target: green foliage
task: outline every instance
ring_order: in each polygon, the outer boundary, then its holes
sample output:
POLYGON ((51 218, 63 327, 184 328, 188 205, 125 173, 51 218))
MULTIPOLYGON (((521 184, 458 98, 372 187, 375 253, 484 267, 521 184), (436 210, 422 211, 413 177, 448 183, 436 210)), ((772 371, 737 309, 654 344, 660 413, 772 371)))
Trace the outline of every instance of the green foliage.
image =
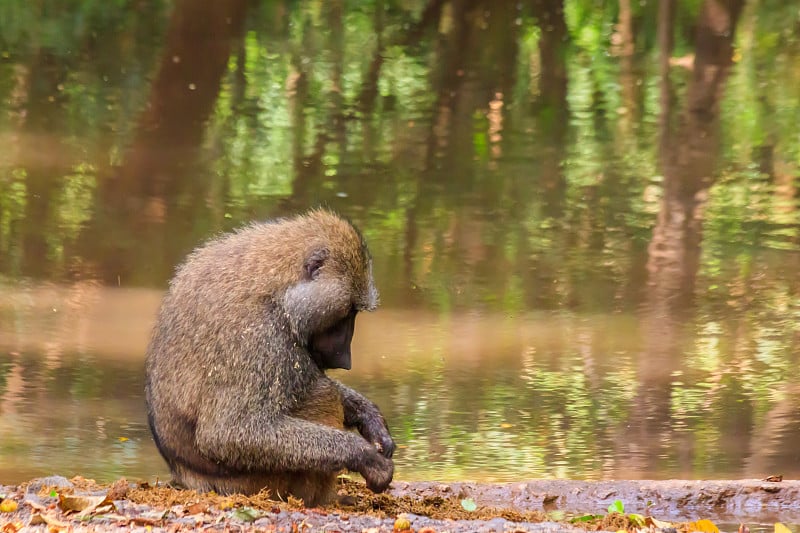
POLYGON ((615 513, 624 514, 624 505, 621 500, 617 499, 612 502, 608 507, 608 513, 615 513))
MULTIPOLYGON (((644 528, 647 524, 647 520, 643 515, 632 513, 625 515, 625 509, 624 504, 621 500, 616 499, 608 506, 607 511, 609 515, 614 513, 626 516, 631 526, 637 528, 644 528)), ((591 522, 600 522, 604 519, 604 515, 598 514, 587 514, 574 517, 569 521, 576 524, 591 522)), ((667 523, 661 523, 662 526, 667 526, 667 523)))
POLYGON ((263 513, 255 509, 247 507, 240 507, 232 511, 231 514, 232 518, 245 522, 252 523, 265 513, 263 513))

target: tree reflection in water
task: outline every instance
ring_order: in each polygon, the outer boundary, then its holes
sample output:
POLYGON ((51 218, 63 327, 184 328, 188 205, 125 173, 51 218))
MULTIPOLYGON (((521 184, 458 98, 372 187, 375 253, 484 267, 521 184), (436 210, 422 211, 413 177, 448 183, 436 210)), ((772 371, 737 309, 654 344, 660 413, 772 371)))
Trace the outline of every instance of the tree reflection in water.
POLYGON ((800 386, 796 373, 800 308, 797 180, 800 158, 795 125, 800 122, 798 11, 791 4, 730 1, 593 3, 582 0, 359 2, 218 2, 146 0, 129 4, 80 3, 68 8, 11 1, 0 18, 0 140, 0 445, 0 475, 7 483, 54 471, 99 477, 166 475, 143 421, 142 372, 144 346, 160 295, 175 266, 199 241, 252 219, 277 216, 322 203, 341 211, 362 227, 373 251, 384 308, 359 322, 353 372, 340 376, 379 402, 399 439, 398 479, 564 477, 758 477, 797 474, 800 386))

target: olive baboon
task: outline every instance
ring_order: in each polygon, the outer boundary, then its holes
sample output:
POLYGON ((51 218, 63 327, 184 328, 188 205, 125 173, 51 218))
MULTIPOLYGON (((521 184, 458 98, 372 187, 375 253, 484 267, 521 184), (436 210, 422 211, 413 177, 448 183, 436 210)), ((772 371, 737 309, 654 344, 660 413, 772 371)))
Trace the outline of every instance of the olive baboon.
POLYGON ((357 312, 376 309, 378 297, 372 275, 371 260, 363 238, 352 225, 327 210, 315 210, 301 216, 250 225, 197 248, 178 269, 163 300, 148 349, 146 365, 146 396, 149 424, 158 448, 167 462, 176 484, 203 491, 254 493, 267 487, 275 497, 297 496, 310 506, 325 503, 332 495, 337 473, 344 468, 362 474, 371 490, 384 491, 392 480, 394 443, 379 408, 360 394, 325 375, 326 368, 351 368, 350 344, 357 312), (356 428, 360 435, 344 429, 356 428))

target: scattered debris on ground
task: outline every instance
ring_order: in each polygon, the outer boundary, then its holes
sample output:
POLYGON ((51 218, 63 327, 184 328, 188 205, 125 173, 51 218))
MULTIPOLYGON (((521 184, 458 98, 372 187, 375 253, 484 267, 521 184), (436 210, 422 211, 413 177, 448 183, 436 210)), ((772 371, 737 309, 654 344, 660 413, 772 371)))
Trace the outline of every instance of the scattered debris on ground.
MULTIPOLYGON (((782 522, 796 522, 800 514, 800 483, 756 481, 706 482, 683 481, 663 482, 610 482, 534 481, 521 484, 425 483, 396 482, 388 493, 374 494, 361 484, 342 477, 335 504, 306 510, 300 500, 275 501, 265 492, 250 496, 236 495, 229 496, 174 489, 162 483, 130 483, 123 478, 111 484, 100 484, 86 478, 51 476, 15 486, 0 486, 0 533, 15 533, 23 531, 184 531, 200 529, 210 531, 268 531, 292 533, 305 531, 408 532, 422 533, 453 532, 552 532, 609 531, 690 533, 695 531, 719 533, 718 526, 709 518, 679 521, 649 512, 655 509, 703 509, 705 505, 730 512, 731 503, 749 513, 757 524, 767 523, 756 512, 787 512, 782 522), (694 488, 694 498, 687 497, 685 489, 694 488), (639 508, 644 500, 646 509, 639 508)), ((748 530, 744 515, 729 521, 741 531, 748 530)), ((726 520, 724 514, 703 516, 726 520)))

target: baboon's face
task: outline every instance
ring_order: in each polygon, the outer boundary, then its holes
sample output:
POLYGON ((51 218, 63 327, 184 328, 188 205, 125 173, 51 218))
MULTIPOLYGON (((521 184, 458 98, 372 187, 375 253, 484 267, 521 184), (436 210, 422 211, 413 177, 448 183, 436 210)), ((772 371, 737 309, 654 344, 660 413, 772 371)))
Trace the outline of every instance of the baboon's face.
POLYGON ((312 335, 309 344, 309 350, 312 357, 322 370, 339 368, 349 370, 351 366, 351 341, 354 333, 355 319, 357 312, 354 308, 347 315, 325 330, 312 335))
POLYGON ((339 219, 329 220, 322 214, 317 215, 321 219, 308 227, 307 235, 298 241, 295 235, 292 241, 294 247, 301 242, 304 249, 301 262, 293 263, 289 268, 297 268, 298 277, 280 294, 279 305, 297 344, 306 348, 311 358, 320 369, 351 369, 351 342, 354 334, 355 318, 358 312, 374 310, 378 304, 378 293, 373 280, 371 259, 365 243, 359 233, 349 224, 339 219))

